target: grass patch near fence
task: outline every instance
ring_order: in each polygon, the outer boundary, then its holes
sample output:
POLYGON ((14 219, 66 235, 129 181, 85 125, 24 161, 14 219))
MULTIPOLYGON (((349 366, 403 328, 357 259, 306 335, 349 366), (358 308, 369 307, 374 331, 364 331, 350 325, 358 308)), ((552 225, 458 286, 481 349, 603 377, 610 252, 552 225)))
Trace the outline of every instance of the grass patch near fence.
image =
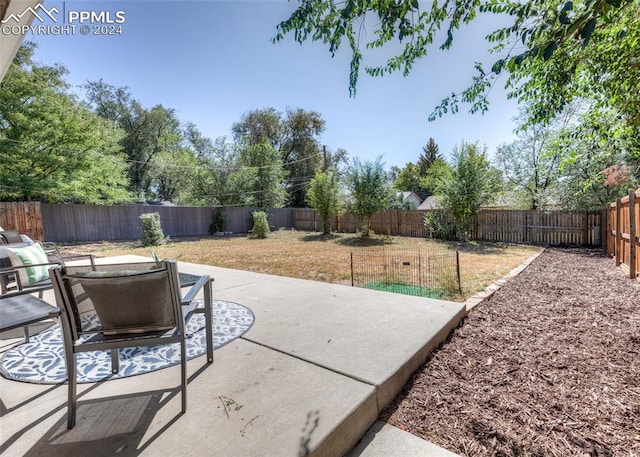
MULTIPOLYGON (((250 239, 246 234, 225 237, 177 238, 171 237, 170 243, 154 248, 160 258, 176 258, 181 261, 325 282, 350 285, 350 253, 357 250, 378 249, 433 249, 459 250, 463 295, 454 299, 463 300, 483 289, 541 249, 537 247, 500 243, 457 243, 433 241, 422 238, 387 236, 374 236, 369 239, 362 239, 353 234, 335 234, 325 236, 312 232, 301 232, 290 230, 272 232, 267 239, 250 239)), ((151 257, 151 248, 142 247, 140 241, 127 241, 90 243, 61 246, 65 253, 93 253, 100 257, 130 254, 151 257)))
POLYGON ((434 289, 426 287, 422 287, 413 285, 396 283, 390 284, 382 282, 374 282, 372 283, 365 284, 361 287, 373 290, 390 292, 407 295, 439 299, 447 297, 448 293, 443 290, 434 289))

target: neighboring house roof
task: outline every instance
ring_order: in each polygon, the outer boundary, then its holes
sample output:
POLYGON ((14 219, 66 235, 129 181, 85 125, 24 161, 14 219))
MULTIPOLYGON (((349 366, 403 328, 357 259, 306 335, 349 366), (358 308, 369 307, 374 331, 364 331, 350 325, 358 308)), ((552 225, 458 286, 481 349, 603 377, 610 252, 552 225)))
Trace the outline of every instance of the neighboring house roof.
POLYGON ((403 201, 408 200, 413 201, 417 204, 415 205, 420 205, 422 202, 422 200, 419 195, 418 196, 415 192, 409 191, 398 191, 396 195, 401 196, 403 201))
POLYGON ((442 209, 442 207, 439 202, 440 198, 441 197, 435 196, 429 196, 419 205, 418 210, 427 210, 442 209))

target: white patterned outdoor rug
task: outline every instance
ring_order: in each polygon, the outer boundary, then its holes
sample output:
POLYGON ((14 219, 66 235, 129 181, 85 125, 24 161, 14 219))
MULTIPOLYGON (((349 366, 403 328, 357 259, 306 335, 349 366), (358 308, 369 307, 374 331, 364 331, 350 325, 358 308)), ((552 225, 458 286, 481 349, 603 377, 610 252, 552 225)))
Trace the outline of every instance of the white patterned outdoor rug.
MULTIPOLYGON (((31 342, 21 344, 7 351, 0 361, 0 374, 6 378, 19 381, 44 384, 59 384, 67 381, 63 340, 60 326, 57 324, 29 338, 31 342)), ((109 351, 96 351, 77 354, 77 382, 82 383, 114 379, 147 373, 180 363, 179 344, 174 344, 119 349, 120 368, 117 374, 111 374, 111 360, 109 351)), ((219 348, 248 332, 254 321, 254 315, 248 308, 232 302, 213 300, 213 338, 214 348, 219 348)), ((205 318, 201 313, 192 316, 187 325, 187 358, 192 359, 206 353, 205 318)))

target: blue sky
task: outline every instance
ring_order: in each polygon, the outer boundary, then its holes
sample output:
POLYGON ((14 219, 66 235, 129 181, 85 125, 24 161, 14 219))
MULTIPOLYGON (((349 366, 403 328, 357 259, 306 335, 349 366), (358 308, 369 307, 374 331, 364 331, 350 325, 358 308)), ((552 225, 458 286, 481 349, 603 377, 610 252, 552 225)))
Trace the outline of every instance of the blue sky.
MULTIPOLYGON (((124 11, 127 17, 120 36, 44 35, 26 37, 37 42, 36 60, 45 64, 62 63, 69 69, 67 79, 73 86, 100 79, 115 86, 128 86, 133 94, 146 108, 158 104, 175 109, 182 122, 192 121, 207 137, 230 136, 230 128, 246 111, 271 106, 283 112, 287 107, 319 111, 327 123, 321 142, 332 149, 345 148, 351 158, 374 159, 382 154, 387 167, 416 160, 429 137, 433 137, 446 156, 461 140, 485 143, 491 155, 497 146, 514 138, 513 118, 517 113, 515 102, 507 100, 501 87, 492 89, 490 111, 484 115, 468 115, 464 106, 459 114, 428 122, 427 116, 445 95, 462 90, 472 78, 474 60, 493 61, 487 54, 484 35, 496 27, 495 17, 483 18, 455 38, 453 51, 435 51, 418 63, 406 79, 399 74, 376 78, 361 75, 355 99, 348 96, 349 56, 347 47, 332 58, 326 46, 318 43, 296 44, 290 36, 283 43, 271 44, 277 24, 294 10, 296 3, 284 1, 176 1, 138 0, 125 2, 66 1, 65 10, 124 11)), ((46 1, 45 7, 62 6, 62 2, 46 1)), ((380 59, 385 55, 378 52, 373 57, 380 59)))

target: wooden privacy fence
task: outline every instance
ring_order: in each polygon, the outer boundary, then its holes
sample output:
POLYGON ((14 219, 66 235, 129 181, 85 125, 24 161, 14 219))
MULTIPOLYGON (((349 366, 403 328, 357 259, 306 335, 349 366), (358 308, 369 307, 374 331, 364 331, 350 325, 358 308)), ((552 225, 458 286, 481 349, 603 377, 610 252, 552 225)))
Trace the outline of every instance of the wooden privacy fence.
POLYGON ((640 266, 640 257, 637 252, 640 247, 640 234, 638 228, 640 225, 640 188, 635 191, 631 190, 628 195, 609 205, 606 210, 607 214, 607 237, 606 244, 607 252, 610 256, 615 257, 616 266, 620 266, 628 272, 630 277, 639 280, 640 266))
MULTIPOLYGON (((600 246, 603 238, 602 211, 586 211, 580 212, 558 211, 544 212, 538 211, 502 210, 480 210, 474 221, 472 240, 552 245, 575 245, 600 246)), ((378 213, 371 219, 371 226, 376 234, 423 237, 428 235, 424 222, 425 214, 430 211, 398 210, 378 213)), ((307 230, 318 231, 322 229, 322 220, 313 209, 294 209, 293 218, 293 227, 297 230, 307 230)), ((357 232, 357 219, 349 213, 333 218, 332 229, 338 232, 357 232)))
MULTIPOLYGON (((408 210, 406 211, 386 211, 375 214, 371 220, 371 229, 377 234, 402 236, 423 237, 427 237, 427 230, 424 224, 425 211, 408 210)), ((308 231, 318 231, 322 230, 322 220, 315 210, 307 208, 295 208, 293 211, 293 228, 297 230, 308 231)), ((332 230, 337 232, 352 233, 357 232, 359 228, 357 219, 352 215, 347 213, 335 217, 332 223, 332 230)))
POLYGON ((0 227, 7 230, 15 230, 22 234, 25 234, 31 238, 37 240, 44 240, 44 235, 42 215, 40 202, 0 202, 0 227))
MULTIPOLYGON (((35 239, 60 242, 73 241, 125 240, 140 238, 140 214, 159 212, 165 236, 199 236, 208 234, 214 211, 223 210, 230 222, 226 230, 236 233, 247 233, 252 227, 252 213, 256 208, 177 207, 146 205, 121 205, 111 206, 64 204, 47 204, 36 202, 0 203, 0 226, 24 233, 35 239)), ((605 230, 601 212, 549 212, 506 210, 480 210, 474 222, 473 240, 555 245, 576 245, 599 246, 605 238, 605 230)), ((371 227, 376 234, 403 236, 426 237, 428 233, 423 221, 427 211, 407 210, 389 210, 372 216, 371 227)), ((313 209, 296 208, 267 209, 270 222, 273 228, 292 228, 303 231, 319 231, 322 227, 322 220, 313 209)), ((354 233, 358 230, 357 219, 349 213, 333 218, 332 231, 354 233)))
POLYGON ((473 239, 481 241, 499 241, 531 244, 600 246, 603 238, 604 227, 602 223, 602 211, 586 211, 582 212, 566 211, 552 211, 548 212, 538 211, 503 210, 480 210, 475 218, 473 239))

